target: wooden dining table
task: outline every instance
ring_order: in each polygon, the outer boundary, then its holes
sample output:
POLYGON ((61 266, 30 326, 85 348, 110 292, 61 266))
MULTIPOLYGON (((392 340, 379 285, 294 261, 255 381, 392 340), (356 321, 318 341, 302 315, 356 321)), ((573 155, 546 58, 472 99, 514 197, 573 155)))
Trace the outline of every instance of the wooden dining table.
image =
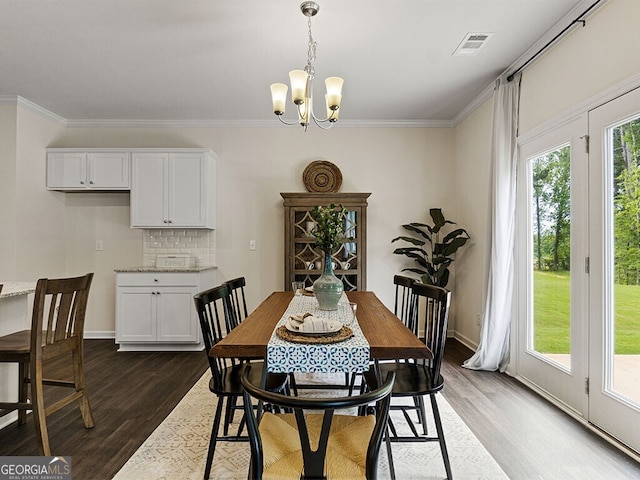
MULTIPOLYGON (((433 355, 429 348, 394 315, 377 297, 372 291, 354 291, 346 293, 349 301, 357 304, 356 319, 370 347, 370 359, 374 361, 374 369, 378 382, 383 381, 380 377, 379 360, 412 359, 432 359, 433 355)), ((231 358, 266 359, 268 343, 277 324, 281 320, 293 297, 293 291, 274 292, 261 303, 250 315, 219 342, 210 349, 209 356, 231 358)), ((389 433, 386 433, 385 440, 391 478, 395 480, 395 472, 391 450, 389 433)), ((265 382, 267 369, 263 369, 262 386, 265 382)))
MULTIPOLYGON (((429 359, 433 357, 428 347, 415 335, 370 291, 353 291, 347 293, 348 301, 357 303, 357 321, 370 347, 370 359, 375 360, 387 360, 413 358, 418 359, 429 359)), ((209 355, 217 357, 229 357, 257 359, 266 357, 268 343, 276 325, 282 317, 293 297, 293 291, 274 292, 261 303, 244 321, 228 334, 210 350, 209 355)))

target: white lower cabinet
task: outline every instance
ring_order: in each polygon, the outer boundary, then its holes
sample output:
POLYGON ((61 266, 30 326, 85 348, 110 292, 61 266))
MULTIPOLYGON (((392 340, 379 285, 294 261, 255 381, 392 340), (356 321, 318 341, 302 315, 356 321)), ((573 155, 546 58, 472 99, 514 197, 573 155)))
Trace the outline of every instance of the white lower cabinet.
POLYGON ((193 296, 198 292, 215 286, 215 275, 213 269, 196 272, 144 272, 117 272, 116 277, 116 341, 119 345, 119 351, 164 350, 201 350, 203 346, 198 317, 194 305, 193 296))

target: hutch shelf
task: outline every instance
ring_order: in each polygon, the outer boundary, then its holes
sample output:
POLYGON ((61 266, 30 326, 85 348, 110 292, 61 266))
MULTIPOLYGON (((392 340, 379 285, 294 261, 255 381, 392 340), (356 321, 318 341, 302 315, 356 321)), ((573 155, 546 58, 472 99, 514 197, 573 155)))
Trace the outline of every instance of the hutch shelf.
POLYGON ((347 211, 345 230, 345 241, 337 252, 333 253, 334 267, 334 274, 343 281, 345 291, 366 290, 366 220, 367 200, 371 193, 281 193, 284 203, 285 251, 285 290, 291 290, 292 281, 304 281, 306 286, 310 286, 322 274, 323 251, 315 248, 314 241, 311 231, 314 225, 311 211, 315 205, 325 206, 330 204, 343 205, 347 211))

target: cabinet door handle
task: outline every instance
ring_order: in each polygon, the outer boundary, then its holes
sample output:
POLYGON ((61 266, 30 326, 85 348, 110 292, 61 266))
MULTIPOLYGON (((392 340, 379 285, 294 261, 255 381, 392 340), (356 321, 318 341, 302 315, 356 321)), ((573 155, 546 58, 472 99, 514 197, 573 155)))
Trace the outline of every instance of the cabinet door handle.
POLYGON ((95 183, 92 181, 88 182, 92 185, 95 183))
POLYGON ((83 185, 85 184, 85 181, 80 181, 80 184, 83 185))
POLYGON ((167 219, 163 220, 163 223, 168 224, 166 223, 170 223, 166 220, 167 219))
POLYGON ((160 292, 156 292, 156 295, 160 295, 161 293, 160 292))
POLYGON ((168 223, 171 224, 172 222, 172 220, 169 220, 168 223))
POLYGON ((152 291, 151 294, 154 295, 157 293, 152 291))

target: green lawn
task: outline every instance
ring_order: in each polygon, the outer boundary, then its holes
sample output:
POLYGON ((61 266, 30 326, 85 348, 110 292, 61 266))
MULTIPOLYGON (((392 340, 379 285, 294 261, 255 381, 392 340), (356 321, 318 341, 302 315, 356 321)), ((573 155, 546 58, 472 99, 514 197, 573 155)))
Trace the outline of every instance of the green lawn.
MULTIPOLYGON (((543 272, 535 271, 534 276, 534 346, 537 351, 544 353, 570 353, 569 308, 569 272, 543 272)), ((640 286, 615 285, 615 308, 616 312, 615 339, 615 354, 640 354, 640 286)))

